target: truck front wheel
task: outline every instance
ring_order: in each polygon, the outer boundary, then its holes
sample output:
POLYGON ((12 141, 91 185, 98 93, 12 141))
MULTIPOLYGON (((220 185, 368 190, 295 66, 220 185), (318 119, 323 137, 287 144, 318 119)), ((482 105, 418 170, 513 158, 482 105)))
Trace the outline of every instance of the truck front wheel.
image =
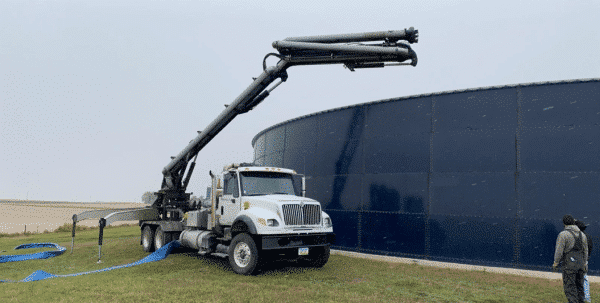
POLYGON ((143 250, 146 252, 150 252, 154 251, 154 231, 150 225, 147 225, 143 228, 142 233, 142 241, 143 250))
POLYGON ((257 246, 251 236, 245 233, 240 233, 234 237, 230 244, 228 253, 229 257, 229 262, 235 272, 239 274, 250 275, 256 271, 259 259, 257 246))

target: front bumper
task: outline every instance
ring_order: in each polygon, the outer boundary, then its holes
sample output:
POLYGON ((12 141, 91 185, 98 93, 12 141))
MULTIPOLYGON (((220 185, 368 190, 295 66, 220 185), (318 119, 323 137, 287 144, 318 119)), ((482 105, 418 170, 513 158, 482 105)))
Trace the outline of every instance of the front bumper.
POLYGON ((335 243, 335 233, 317 233, 313 234, 306 234, 284 235, 277 235, 261 236, 261 248, 264 250, 281 249, 303 247, 310 247, 319 246, 330 245, 335 243))

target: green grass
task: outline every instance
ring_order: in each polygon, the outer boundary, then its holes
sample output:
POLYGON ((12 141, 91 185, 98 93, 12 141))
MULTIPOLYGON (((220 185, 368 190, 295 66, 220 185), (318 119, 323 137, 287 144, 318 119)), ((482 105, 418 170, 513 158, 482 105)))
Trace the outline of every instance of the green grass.
MULTIPOLYGON (((321 269, 301 268, 290 262, 272 262, 258 276, 239 276, 231 270, 226 259, 197 256, 194 251, 181 248, 164 260, 133 267, 75 277, 49 279, 35 282, 0 284, 0 302, 199 302, 442 302, 565 302, 561 281, 550 280, 492 273, 436 268, 412 264, 390 263, 336 255, 332 255, 327 265, 321 269)), ((134 226, 108 228, 104 233, 103 264, 96 264, 98 229, 89 229, 78 232, 74 254, 70 255, 71 231, 41 234, 17 235, 0 238, 0 251, 5 250, 4 254, 30 253, 47 249, 14 251, 15 246, 25 243, 50 242, 57 243, 68 248, 65 254, 51 259, 6 263, 0 264, 0 279, 20 280, 37 270, 42 270, 55 274, 67 274, 103 268, 137 261, 147 255, 139 244, 139 227, 134 226)), ((600 300, 600 284, 592 284, 592 300, 600 300)))

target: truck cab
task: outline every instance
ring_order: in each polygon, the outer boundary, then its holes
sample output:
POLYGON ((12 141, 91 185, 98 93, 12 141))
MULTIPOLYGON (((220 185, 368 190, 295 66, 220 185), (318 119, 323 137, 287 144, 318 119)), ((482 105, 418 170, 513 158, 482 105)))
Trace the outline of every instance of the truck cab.
MULTIPOLYGON (((296 259, 308 266, 321 267, 327 263, 330 253, 330 245, 336 242, 331 219, 322 209, 318 201, 305 197, 305 185, 304 176, 297 174, 294 170, 282 168, 256 166, 252 164, 233 164, 225 167, 220 175, 212 175, 212 185, 207 191, 208 197, 194 209, 185 213, 182 219, 182 229, 178 237, 183 246, 197 249, 201 255, 210 254, 229 258, 229 262, 236 273, 248 275, 254 273, 261 263, 277 258, 296 259)), ((161 226, 165 223, 158 222, 161 226)))
POLYGON ((254 225, 258 234, 268 235, 279 234, 320 232, 325 233, 332 233, 333 229, 330 217, 322 210, 319 202, 309 198, 305 197, 305 184, 303 176, 290 169, 269 167, 231 165, 224 168, 223 176, 223 194, 219 198, 219 207, 217 211, 219 224, 231 226, 240 221, 246 222, 244 218, 249 218, 254 225))

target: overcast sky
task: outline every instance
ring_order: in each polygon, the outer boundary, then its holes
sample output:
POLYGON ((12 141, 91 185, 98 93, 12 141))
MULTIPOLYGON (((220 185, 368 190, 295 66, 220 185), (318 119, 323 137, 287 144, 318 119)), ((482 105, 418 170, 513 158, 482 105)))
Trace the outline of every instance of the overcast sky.
POLYGON ((257 133, 275 124, 299 116, 338 107, 395 97, 485 86, 600 77, 600 1, 355 1, 351 0, 305 1, 48 1, 2 1, 0 5, 0 199, 24 199, 58 201, 115 201, 140 202, 142 193, 160 189, 163 167, 202 130, 262 72, 262 58, 274 50, 270 43, 287 37, 405 29, 412 26, 419 30, 419 42, 412 45, 419 58, 418 65, 349 71, 341 65, 294 67, 288 70, 289 79, 254 110, 237 118, 200 152, 196 169, 188 190, 202 196, 209 183, 208 170, 219 172, 226 163, 253 161, 251 141, 257 133))

